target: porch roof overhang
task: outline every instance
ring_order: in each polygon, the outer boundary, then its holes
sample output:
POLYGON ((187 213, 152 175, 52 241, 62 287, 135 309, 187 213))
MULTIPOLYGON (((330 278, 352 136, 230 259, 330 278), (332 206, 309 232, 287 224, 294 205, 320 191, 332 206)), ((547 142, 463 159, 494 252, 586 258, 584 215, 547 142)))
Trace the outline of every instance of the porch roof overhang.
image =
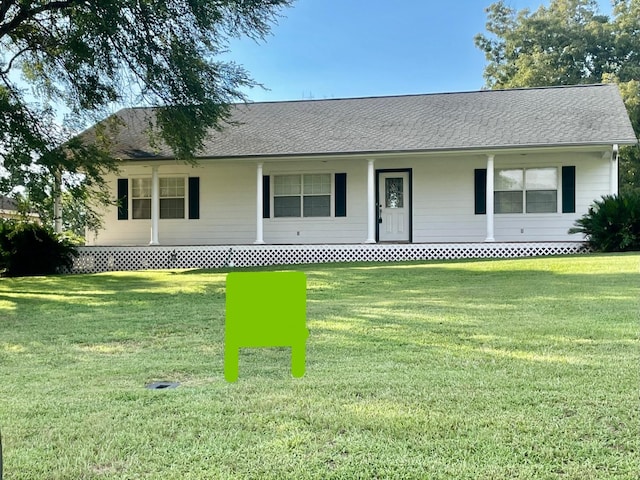
MULTIPOLYGON (((322 161, 335 160, 339 161, 396 158, 402 157, 411 158, 474 157, 485 157, 489 155, 497 155, 497 156, 565 153, 572 152, 592 153, 605 156, 610 155, 615 145, 633 145, 629 142, 609 143, 595 142, 591 144, 561 145, 497 146, 493 147, 448 149, 412 150, 378 151, 348 152, 328 152, 305 154, 294 153, 288 154, 249 155, 231 157, 227 156, 201 156, 194 159, 197 163, 222 162, 267 162, 322 161)), ((119 160, 124 164, 176 164, 176 158, 169 156, 154 155, 145 157, 125 158, 119 160)))

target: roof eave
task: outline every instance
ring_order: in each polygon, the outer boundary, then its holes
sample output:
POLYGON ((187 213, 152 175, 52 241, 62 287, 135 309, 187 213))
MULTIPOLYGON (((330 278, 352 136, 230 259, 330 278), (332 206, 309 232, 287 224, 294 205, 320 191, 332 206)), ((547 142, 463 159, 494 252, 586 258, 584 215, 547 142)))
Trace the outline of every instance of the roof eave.
MULTIPOLYGON (((462 153, 467 152, 475 154, 481 154, 495 152, 516 151, 542 149, 546 150, 550 149, 597 148, 602 148, 614 145, 638 145, 638 140, 625 139, 612 139, 599 141, 558 143, 497 145, 448 147, 423 149, 362 150, 346 151, 304 152, 262 153, 239 155, 198 155, 192 160, 241 160, 320 157, 354 157, 388 155, 462 153)), ((158 155, 145 157, 141 156, 131 157, 121 156, 119 160, 127 162, 176 161, 175 157, 158 155)))

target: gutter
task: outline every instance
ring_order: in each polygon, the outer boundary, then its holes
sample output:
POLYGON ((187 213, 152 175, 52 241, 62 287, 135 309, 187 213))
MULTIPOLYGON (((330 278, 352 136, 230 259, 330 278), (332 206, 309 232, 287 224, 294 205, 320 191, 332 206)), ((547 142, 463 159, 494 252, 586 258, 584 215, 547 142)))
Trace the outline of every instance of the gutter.
MULTIPOLYGON (((194 158, 195 163, 201 160, 244 160, 267 159, 294 159, 328 157, 354 157, 391 156, 409 154, 419 155, 432 154, 453 154, 468 153, 478 155, 486 154, 488 152, 520 152, 524 150, 536 150, 540 149, 549 150, 555 149, 578 148, 606 147, 612 144, 608 141, 598 141, 575 143, 541 144, 521 144, 490 146, 471 146, 443 147, 407 150, 403 149, 358 151, 360 150, 332 152, 334 151, 316 152, 259 153, 239 155, 235 154, 227 155, 201 155, 194 158)), ((122 162, 176 161, 176 157, 161 155, 156 156, 144 156, 134 157, 123 156, 117 159, 122 162)), ((617 149, 617 144, 634 145, 629 140, 621 140, 615 143, 617 149)))

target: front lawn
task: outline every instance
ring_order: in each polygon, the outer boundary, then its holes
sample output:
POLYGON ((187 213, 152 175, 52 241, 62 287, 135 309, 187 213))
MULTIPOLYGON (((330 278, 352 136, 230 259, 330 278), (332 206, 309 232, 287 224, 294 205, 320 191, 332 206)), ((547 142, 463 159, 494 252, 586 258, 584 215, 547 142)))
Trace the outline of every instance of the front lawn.
POLYGON ((172 271, 0 279, 0 416, 6 479, 235 479, 286 478, 511 479, 515 478, 636 479, 640 466, 640 337, 640 253, 512 260, 394 264, 311 265, 292 268, 308 274, 308 337, 306 376, 296 380, 289 374, 289 349, 247 349, 241 351, 239 380, 231 385, 223 379, 223 356, 225 271, 172 271), (144 385, 162 379, 181 383, 176 389, 148 390, 144 385))

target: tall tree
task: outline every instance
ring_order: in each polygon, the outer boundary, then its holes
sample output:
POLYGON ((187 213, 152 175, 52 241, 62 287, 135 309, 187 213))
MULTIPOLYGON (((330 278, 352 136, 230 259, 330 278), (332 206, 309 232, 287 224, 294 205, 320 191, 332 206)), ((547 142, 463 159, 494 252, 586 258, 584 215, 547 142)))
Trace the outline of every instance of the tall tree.
POLYGON ((283 8, 291 4, 293 0, 0 0, 0 185, 0 194, 18 186, 26 188, 33 205, 47 205, 60 187, 56 178, 81 197, 89 190, 105 193, 103 179, 104 173, 116 170, 116 162, 108 154, 109 133, 121 126, 114 124, 102 124, 98 132, 98 141, 90 145, 82 144, 77 137, 68 141, 80 128, 106 116, 117 106, 145 105, 158 107, 154 133, 174 150, 177 158, 188 159, 201 147, 209 128, 219 128, 228 116, 230 102, 245 100, 241 88, 256 85, 241 65, 218 60, 232 37, 247 36, 257 40, 264 39, 283 8), (64 122, 60 122, 61 111, 66 112, 64 122))
MULTIPOLYGON (((548 7, 542 6, 534 12, 525 9, 517 11, 509 7, 502 0, 487 7, 487 34, 478 34, 475 38, 476 45, 485 53, 488 62, 484 74, 488 88, 512 88, 609 82, 618 83, 636 134, 640 137, 640 0, 613 0, 613 18, 600 14, 595 0, 552 0, 548 7)), ((621 191, 640 190, 640 146, 622 148, 620 153, 621 191)))

